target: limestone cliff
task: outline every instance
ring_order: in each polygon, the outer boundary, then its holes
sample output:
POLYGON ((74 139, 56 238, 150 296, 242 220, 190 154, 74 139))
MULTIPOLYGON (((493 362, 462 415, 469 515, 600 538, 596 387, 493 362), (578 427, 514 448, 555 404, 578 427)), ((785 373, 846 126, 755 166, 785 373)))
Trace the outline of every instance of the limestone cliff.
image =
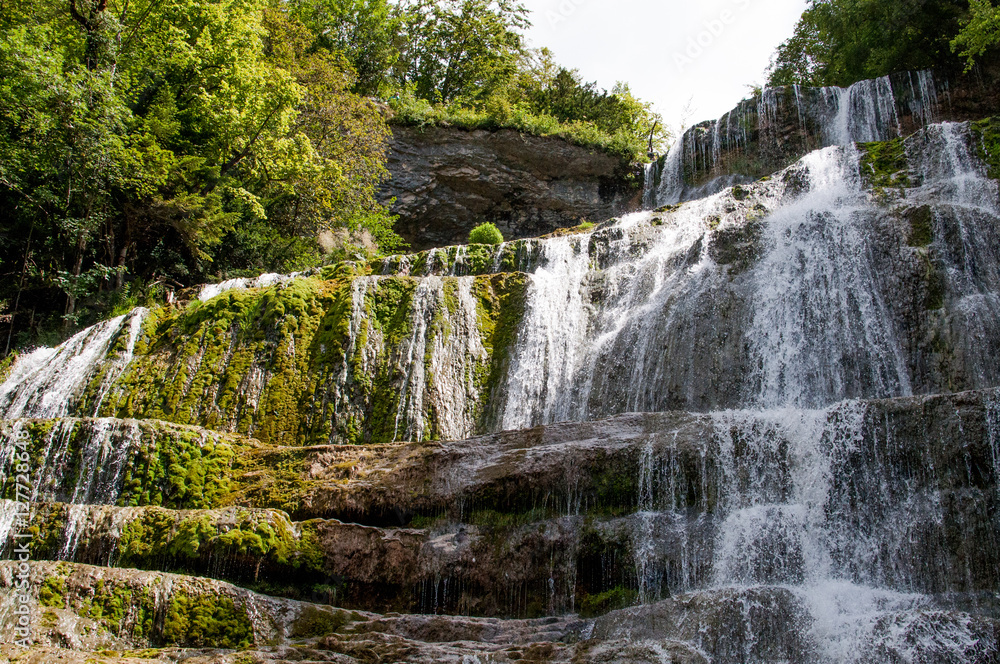
POLYGON ((600 222, 640 208, 642 183, 639 168, 600 150, 581 147, 558 138, 539 138, 510 130, 472 131, 437 126, 419 127, 394 125, 388 163, 391 179, 382 187, 382 200, 396 199, 392 211, 400 216, 395 229, 417 250, 466 242, 470 230, 482 222, 494 222, 508 239, 538 236, 585 221, 600 222))

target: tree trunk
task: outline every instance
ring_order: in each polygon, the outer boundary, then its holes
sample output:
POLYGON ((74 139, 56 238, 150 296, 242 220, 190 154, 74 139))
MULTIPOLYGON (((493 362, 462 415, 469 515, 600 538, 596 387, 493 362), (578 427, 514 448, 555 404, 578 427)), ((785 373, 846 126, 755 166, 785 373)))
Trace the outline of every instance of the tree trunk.
POLYGON ((64 334, 68 334, 70 327, 70 319, 75 314, 76 306, 76 296, 75 294, 76 282, 81 274, 84 255, 84 251, 86 247, 86 234, 82 231, 78 234, 77 249, 77 253, 72 275, 74 279, 72 286, 72 290, 67 294, 67 302, 63 328, 64 334))

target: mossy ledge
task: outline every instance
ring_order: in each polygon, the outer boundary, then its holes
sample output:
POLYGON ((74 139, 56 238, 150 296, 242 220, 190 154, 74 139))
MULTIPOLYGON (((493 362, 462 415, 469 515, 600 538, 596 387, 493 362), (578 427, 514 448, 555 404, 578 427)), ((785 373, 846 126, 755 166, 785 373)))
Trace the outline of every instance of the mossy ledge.
MULTIPOLYGON (((185 576, 97 567, 67 563, 32 562, 30 566, 30 591, 35 597, 36 624, 41 624, 50 612, 56 617, 74 616, 88 621, 98 643, 104 640, 105 646, 126 642, 140 648, 176 646, 236 649, 274 644, 293 636, 317 636, 332 633, 351 620, 363 619, 361 615, 323 606, 264 596, 215 580, 185 576)), ((2 561, 0 565, 0 593, 10 593, 15 581, 16 562, 2 561)))
POLYGON ((95 375, 73 411, 120 418, 153 419, 249 435, 268 443, 294 445, 341 443, 376 444, 407 437, 419 439, 462 438, 484 431, 490 414, 479 408, 477 395, 495 390, 504 375, 508 352, 523 313, 527 279, 521 272, 460 277, 371 276, 368 267, 349 266, 323 272, 321 278, 301 278, 271 288, 228 291, 211 300, 150 312, 145 323, 145 332, 126 371, 108 388, 104 383, 109 367, 95 375), (423 345, 429 352, 444 346, 450 366, 465 365, 459 377, 469 398, 455 404, 427 371, 421 384, 414 384, 406 354, 423 345), (479 322, 472 327, 460 324, 467 317, 479 322), (458 292, 470 293, 470 298, 455 298, 458 292))
MULTIPOLYGON (((33 558, 199 576, 229 582, 267 595, 324 602, 348 609, 407 612, 440 612, 520 618, 540 616, 539 609, 555 601, 560 612, 568 612, 592 595, 599 596, 636 583, 636 563, 630 533, 638 516, 600 518, 558 515, 555 510, 539 508, 519 514, 480 508, 467 514, 462 524, 446 519, 417 518, 406 528, 376 528, 323 519, 294 523, 282 512, 239 508, 191 511, 42 504, 34 508, 28 530, 35 536, 30 544, 33 558), (446 598, 425 592, 446 580, 455 589, 446 598), (549 579, 556 579, 558 588, 553 595, 549 579), (530 603, 518 605, 517 598, 530 598, 530 603)), ((39 591, 43 606, 62 606, 66 582, 59 576, 47 579, 39 591)), ((591 607, 612 610, 614 603, 601 601, 591 607)), ((110 615, 106 606, 100 615, 110 615)))

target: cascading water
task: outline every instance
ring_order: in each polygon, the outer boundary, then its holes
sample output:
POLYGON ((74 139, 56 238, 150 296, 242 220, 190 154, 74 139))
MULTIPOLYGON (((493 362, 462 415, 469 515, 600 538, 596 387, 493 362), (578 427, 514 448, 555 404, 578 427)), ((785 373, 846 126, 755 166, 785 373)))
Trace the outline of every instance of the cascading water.
POLYGON ((844 398, 863 396, 871 398, 906 396, 912 393, 900 343, 874 273, 868 236, 865 229, 867 198, 859 181, 856 150, 832 147, 810 154, 803 162, 808 169, 809 191, 771 215, 765 237, 770 249, 754 272, 753 318, 746 336, 752 347, 753 402, 765 407, 788 405, 816 407, 844 398))
MULTIPOLYGON (((59 417, 67 415, 93 377, 105 366, 107 353, 112 342, 127 328, 129 335, 126 352, 120 359, 126 365, 131 358, 137 333, 147 310, 140 308, 130 313, 104 322, 82 331, 57 348, 40 348, 17 360, 5 382, 0 385, 0 413, 3 419, 14 419, 26 417, 59 417)), ((124 371, 124 366, 111 368, 116 378, 124 371)), ((110 386, 109 382, 101 386, 102 396, 110 386)))
POLYGON ((478 333, 475 300, 472 294, 473 282, 470 278, 457 279, 452 293, 440 277, 427 277, 417 286, 414 296, 410 337, 400 347, 401 364, 406 374, 395 417, 394 440, 423 440, 428 427, 426 421, 428 409, 432 403, 442 436, 451 439, 459 439, 471 435, 475 425, 474 405, 478 402, 479 392, 473 380, 477 364, 485 361, 486 353, 478 333))
POLYGON ((305 274, 301 272, 296 272, 289 274, 266 273, 254 278, 237 278, 224 281, 217 284, 206 284, 200 290, 198 296, 199 301, 205 302, 229 291, 236 290, 243 290, 255 288, 265 288, 285 284, 305 274))
POLYGON ((526 423, 562 419, 568 411, 570 394, 566 387, 575 373, 578 354, 586 328, 587 318, 584 308, 582 285, 589 269, 588 245, 590 234, 571 238, 556 238, 545 244, 545 263, 532 276, 527 299, 527 310, 519 344, 508 375, 507 404, 502 421, 502 429, 524 428, 526 423))
POLYGON ((797 85, 786 88, 764 89, 754 102, 746 101, 714 122, 690 128, 672 145, 666 156, 648 168, 643 199, 645 208, 649 209, 704 197, 729 186, 753 181, 788 162, 782 153, 791 139, 795 157, 826 146, 885 140, 902 135, 901 110, 909 114, 918 127, 933 123, 939 108, 937 87, 931 72, 908 73, 906 82, 896 80, 895 86, 906 85, 906 91, 895 91, 892 76, 860 81, 849 87, 803 88, 797 85), (755 162, 775 167, 758 173, 738 171, 755 162), (783 117, 796 119, 782 130, 783 117), (796 138, 780 137, 792 131, 796 138))
MULTIPOLYGON (((116 504, 125 474, 141 444, 141 432, 137 421, 109 419, 80 420, 65 418, 60 420, 45 434, 37 451, 38 464, 33 480, 31 502, 62 502, 76 504, 116 504)), ((0 435, 0 457, 6 462, 12 458, 19 432, 25 431, 26 420, 14 420, 5 423, 4 431, 0 435)), ((4 474, 0 487, 10 492, 14 474, 8 474, 9 466, 3 464, 0 469, 4 474)))
MULTIPOLYGON (((946 543, 966 539, 996 547, 998 488, 985 498, 954 478, 1000 477, 1000 404, 993 393, 983 421, 962 411, 948 431, 902 420, 900 405, 874 401, 962 389, 985 390, 1000 385, 1000 280, 998 188, 978 159, 968 124, 930 125, 905 142, 905 184, 873 187, 859 142, 900 136, 908 113, 916 124, 932 122, 938 102, 933 78, 922 72, 907 79, 908 108, 901 108, 898 79, 883 78, 840 89, 768 91, 712 124, 697 127, 674 145, 662 164, 646 172, 648 208, 689 200, 678 208, 637 213, 584 233, 537 241, 514 263, 508 249, 440 249, 417 258, 390 258, 350 283, 342 356, 330 363, 327 393, 334 421, 357 421, 372 404, 357 395, 377 379, 390 387, 386 415, 392 441, 467 438, 482 426, 487 350, 475 273, 487 266, 528 271, 522 316, 492 396, 497 428, 518 430, 555 422, 593 420, 624 413, 687 410, 704 423, 704 435, 694 443, 672 430, 636 445, 634 501, 606 527, 624 530, 634 591, 642 607, 683 594, 740 597, 746 625, 756 610, 751 593, 781 592, 803 611, 802 636, 816 646, 816 661, 967 661, 980 646, 969 608, 994 578, 992 550, 952 553, 946 543), (684 170, 711 174, 731 150, 747 150, 761 135, 778 133, 788 103, 799 131, 816 139, 806 157, 753 185, 722 189, 718 179, 691 187, 684 170), (406 332, 392 340, 372 307, 382 289, 406 289, 406 309, 391 312, 406 332), (962 426, 988 432, 989 464, 971 451, 962 426), (946 524, 949 504, 977 500, 964 517, 946 524)), ((40 349, 17 360, 0 391, 0 409, 10 426, 0 463, 6 463, 22 418, 96 414, 117 395, 140 340, 146 312, 140 310, 81 332, 57 349, 40 349), (84 414, 73 410, 87 389, 94 393, 84 414)), ((91 419, 81 437, 79 420, 55 421, 39 447, 36 500, 71 503, 59 557, 73 559, 90 514, 80 505, 113 504, 142 436, 129 420, 91 419)), ((261 361, 242 376, 249 410, 261 407, 268 370, 261 361)), ((201 291, 204 300, 230 289, 278 286, 286 280, 266 274, 256 281, 227 282, 201 291)), ((562 517, 579 520, 588 509, 571 487, 562 517)), ((432 606, 448 604, 449 579, 434 577, 432 606)), ((0 505, 0 536, 13 525, 5 502, 0 505)), ((549 608, 558 606, 555 575, 549 577, 549 608)), ((746 645, 738 661, 767 661, 746 645)), ((442 474, 439 483, 458 486, 462 478, 442 474)), ((224 413, 229 430, 237 429, 238 416, 224 413)))

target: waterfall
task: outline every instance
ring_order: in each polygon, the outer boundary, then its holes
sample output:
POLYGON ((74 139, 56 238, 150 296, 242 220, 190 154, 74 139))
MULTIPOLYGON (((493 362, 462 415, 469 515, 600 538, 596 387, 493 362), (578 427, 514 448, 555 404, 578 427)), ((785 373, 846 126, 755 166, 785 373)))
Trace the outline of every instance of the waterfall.
POLYGON ((411 317, 412 332, 399 349, 401 365, 406 373, 397 409, 393 439, 422 441, 429 427, 428 412, 432 407, 442 437, 446 439, 461 439, 472 434, 476 425, 474 407, 479 399, 479 389, 474 380, 477 363, 485 362, 487 355, 478 331, 477 304, 472 293, 473 278, 458 278, 447 284, 439 277, 427 277, 419 283, 414 294, 411 317))
POLYGON ((123 375, 134 357, 136 344, 141 334, 143 322, 148 314, 148 310, 141 307, 134 310, 129 316, 128 335, 125 350, 112 360, 102 379, 93 411, 93 416, 98 416, 101 406, 118 379, 123 375))
MULTIPOLYGON (((33 470, 32 502, 60 502, 76 504, 99 504, 112 505, 117 502, 125 473, 142 443, 142 432, 137 421, 131 420, 103 419, 85 420, 65 418, 56 421, 42 438, 35 454, 38 460, 33 470)), ((3 439, 0 443, 0 457, 8 461, 16 451, 14 444, 19 432, 26 430, 27 420, 4 421, 3 439)), ((0 469, 4 474, 0 488, 9 491, 14 476, 6 474, 8 468, 5 463, 0 469)))
POLYGON ((932 211, 931 223, 933 240, 930 247, 941 259, 950 296, 954 299, 954 328, 968 329, 961 346, 971 374, 969 387, 984 388, 1000 384, 1000 369, 995 360, 995 345, 1000 339, 1000 261, 996 249, 1000 236, 996 218, 1000 215, 1000 188, 997 181, 987 175, 985 167, 971 150, 975 139, 965 124, 943 123, 927 128, 924 139, 914 147, 921 185, 914 190, 913 203, 928 205, 932 211))
POLYGON ((827 131, 836 145, 846 146, 853 142, 866 142, 887 140, 901 135, 902 130, 897 109, 897 104, 891 81, 888 75, 877 79, 862 80, 839 92, 840 98, 836 115, 827 131))
MULTIPOLYGON (((648 442, 639 449, 638 509, 631 522, 637 588, 643 604, 677 593, 769 587, 789 589, 810 618, 804 627, 819 649, 822 662, 873 662, 872 647, 945 658, 926 661, 959 661, 977 642, 966 615, 939 610, 930 588, 957 595, 980 563, 959 558, 942 559, 946 551, 934 533, 951 529, 954 537, 976 537, 976 522, 947 523, 935 497, 946 491, 950 469, 936 467, 933 455, 913 467, 898 467, 892 455, 933 454, 934 440, 896 439, 897 431, 907 435, 911 422, 892 423, 880 408, 858 400, 819 410, 720 411, 711 414, 712 432, 708 452, 721 472, 702 487, 702 495, 717 495, 717 507, 705 510, 697 522, 684 517, 691 506, 676 502, 676 480, 684 481, 685 463, 674 454, 672 446, 657 449, 648 442), (669 569, 686 562, 676 544, 679 524, 707 560, 708 576, 679 577, 669 569), (916 643, 910 639, 919 633, 928 642, 916 643)), ((994 395, 988 397, 982 423, 994 454, 998 430, 994 395)), ((979 425, 966 416, 968 426, 979 425)))
POLYGON ((588 249, 590 233, 579 236, 556 238, 546 243, 544 250, 544 264, 532 275, 527 300, 527 310, 518 345, 508 376, 507 403, 502 420, 502 429, 523 428, 539 421, 552 421, 565 418, 570 411, 572 394, 567 388, 575 373, 587 325, 587 317, 583 300, 582 285, 590 267, 588 249))
POLYGON ((265 288, 285 284, 305 274, 301 271, 287 274, 266 273, 254 278, 236 278, 224 281, 217 284, 207 284, 201 287, 198 296, 199 301, 205 302, 229 291, 236 290, 245 290, 255 288, 265 288))
MULTIPOLYGON (((648 168, 643 198, 645 210, 712 195, 727 186, 749 182, 771 173, 770 169, 760 173, 731 171, 730 160, 740 169, 756 161, 774 160, 776 153, 792 152, 788 156, 801 156, 814 149, 835 145, 846 146, 856 142, 882 141, 902 135, 903 129, 900 111, 903 104, 917 126, 925 126, 934 122, 939 110, 936 82, 931 71, 905 72, 906 82, 889 76, 857 82, 849 87, 804 88, 800 86, 764 89, 755 100, 745 100, 733 110, 714 121, 688 129, 671 147, 667 155, 648 168), (783 126, 785 134, 795 129, 791 139, 780 137, 783 126), (896 88, 904 84, 905 91, 896 88)), ((781 165, 779 158, 774 169, 781 165)))
POLYGON ((14 529, 18 516, 21 515, 22 504, 6 499, 0 499, 0 555, 4 555, 9 549, 13 548, 14 542, 13 536, 15 535, 14 529))
MULTIPOLYGON (((349 538, 373 537, 419 551, 421 607, 436 611, 557 612, 585 597, 627 638, 638 622, 656 633, 665 660, 673 628, 710 658, 709 632, 739 624, 743 637, 722 636, 736 661, 800 661, 758 656, 754 648, 783 628, 815 650, 813 662, 972 661, 997 610, 1000 450, 1000 191, 979 157, 976 132, 967 124, 931 124, 938 113, 937 86, 928 72, 864 81, 847 88, 768 90, 715 121, 690 129, 646 175, 646 205, 652 208, 577 234, 484 247, 450 247, 374 263, 359 276, 323 283, 310 313, 286 317, 251 343, 220 327, 226 348, 208 375, 193 376, 205 350, 184 357, 169 337, 189 334, 182 311, 174 329, 147 344, 148 313, 143 308, 84 330, 55 349, 37 349, 18 358, 0 389, 0 477, 9 496, 14 442, 20 432, 32 432, 33 501, 52 503, 66 521, 52 552, 60 559, 105 558, 133 513, 95 507, 127 503, 122 485, 151 449, 164 449, 141 421, 95 417, 130 398, 135 366, 207 383, 232 367, 240 399, 195 424, 260 436, 263 459, 280 469, 281 500, 322 514, 317 546, 339 545, 341 511, 369 525, 409 499, 417 516, 402 528, 357 526, 349 538), (281 393, 284 423, 307 418, 327 444, 267 439, 243 411, 267 411, 276 355, 299 363, 286 374, 306 387, 281 393), (775 137, 786 135, 806 154, 751 185, 727 168, 775 137), (502 576, 491 591, 472 554, 536 564, 543 574, 528 581, 502 576), (870 143, 900 136, 912 123, 929 125, 891 147, 897 183, 879 187, 870 143), (385 441, 422 443, 357 447, 371 425, 385 441), (315 335, 278 336, 294 325, 315 335), (593 560, 599 581, 583 581, 593 560), (612 612, 613 600, 636 604, 612 612)), ((296 276, 264 275, 202 288, 202 301, 230 289, 280 286, 296 276)), ((248 473, 231 493, 269 501, 267 468, 248 473)), ((0 542, 7 543, 15 524, 13 502, 0 502, 0 542)))
POLYGON ((802 161, 808 172, 809 192, 770 215, 766 238, 771 248, 754 272, 753 318, 747 334, 754 358, 753 400, 766 408, 790 404, 806 407, 820 406, 842 398, 906 396, 912 393, 908 370, 873 268, 864 212, 868 200, 858 180, 857 153, 851 148, 830 147, 810 154, 802 161))
MULTIPOLYGON (((121 362, 114 370, 116 379, 123 372, 133 353, 136 338, 147 311, 140 308, 128 314, 117 317, 81 331, 57 348, 40 348, 17 359, 6 381, 0 385, 0 413, 3 419, 60 417, 67 415, 82 396, 90 381, 103 366, 110 346, 126 328, 129 332, 126 353, 120 358, 121 362)), ((102 399, 111 385, 109 381, 101 386, 102 399)))

